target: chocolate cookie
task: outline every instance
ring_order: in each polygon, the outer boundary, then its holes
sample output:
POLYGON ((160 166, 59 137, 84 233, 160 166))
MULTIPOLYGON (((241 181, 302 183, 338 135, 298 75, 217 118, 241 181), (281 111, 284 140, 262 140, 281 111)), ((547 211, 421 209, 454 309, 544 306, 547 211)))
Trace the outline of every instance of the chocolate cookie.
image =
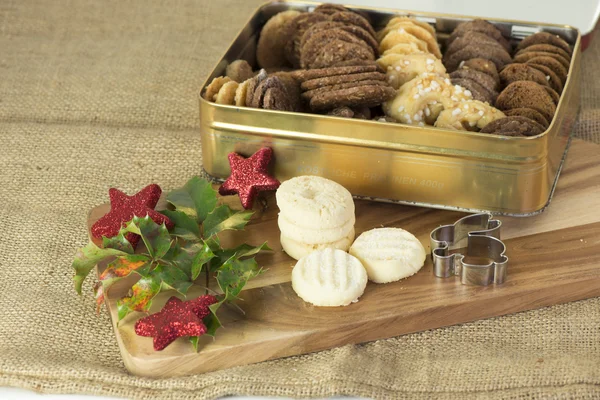
POLYGON ((556 46, 548 44, 535 44, 537 45, 532 45, 518 51, 515 56, 528 52, 541 52, 548 53, 557 54, 561 56, 570 62, 571 58, 571 55, 562 49, 556 46))
POLYGON ((460 36, 469 31, 474 31, 482 33, 492 38, 502 46, 507 52, 511 52, 511 45, 503 36, 501 31, 494 25, 487 21, 480 19, 474 20, 462 23, 456 27, 446 42, 449 45, 460 36))
POLYGON ((227 66, 226 71, 226 76, 236 82, 240 83, 250 78, 254 75, 252 68, 248 62, 244 60, 236 60, 227 66))
POLYGON ((509 64, 499 74, 502 86, 505 87, 514 82, 519 81, 532 81, 544 86, 548 86, 549 84, 544 73, 526 64, 509 64))
POLYGON ((316 13, 302 13, 294 18, 285 25, 285 30, 283 34, 287 39, 287 40, 284 50, 286 56, 289 63, 296 68, 300 68, 300 47, 302 36, 309 27, 316 23, 329 20, 330 19, 328 15, 321 13, 316 13))
POLYGON ((467 90, 470 91, 474 100, 478 100, 482 102, 486 102, 490 104, 494 104, 497 93, 493 93, 486 89, 486 88, 475 81, 468 79, 455 78, 450 80, 453 85, 458 85, 467 90))
POLYGON ((289 10, 278 13, 266 22, 261 31, 258 41, 256 51, 256 57, 258 65, 263 68, 276 67, 290 65, 285 55, 285 48, 288 38, 286 35, 286 25, 301 13, 294 10, 289 10))
POLYGON ((324 68, 333 66, 345 61, 366 60, 374 60, 374 55, 371 48, 363 44, 350 43, 337 39, 323 45, 322 49, 314 61, 311 65, 311 68, 324 68))
POLYGON ((366 85, 362 86, 356 86, 352 88, 323 92, 311 98, 310 107, 313 111, 321 111, 335 108, 343 106, 354 107, 364 106, 369 107, 378 105, 392 98, 395 94, 395 90, 389 86, 383 86, 366 85))
POLYGON ((332 21, 340 22, 357 26, 362 28, 371 34, 372 38, 376 36, 374 29, 366 18, 356 13, 348 11, 340 11, 330 15, 332 21))
POLYGON ((546 79, 551 88, 552 88, 559 93, 562 93, 563 85, 561 80, 556 73, 555 73, 549 68, 545 66, 537 64, 526 64, 537 70, 538 70, 545 74, 546 79))
POLYGON ((262 68, 255 77, 251 78, 248 82, 246 89, 246 95, 245 102, 246 106, 252 107, 253 102, 253 95, 255 90, 260 83, 268 77, 267 72, 262 68))
POLYGON ((507 136, 534 136, 544 132, 545 128, 535 121, 525 117, 519 116, 510 116, 493 121, 485 126, 480 132, 483 133, 495 134, 507 136))
POLYGON ((377 71, 377 66, 374 62, 370 62, 370 64, 353 66, 341 66, 328 68, 307 70, 299 70, 291 72, 292 77, 301 82, 318 78, 322 78, 339 75, 343 75, 373 72, 377 71))
POLYGON ((292 110, 297 111, 302 111, 302 106, 300 84, 297 80, 293 77, 291 72, 278 72, 271 75, 279 78, 284 86, 286 90, 287 96, 292 107, 292 110))
POLYGON ((518 81, 510 84, 501 92, 496 101, 496 107, 502 110, 508 110, 516 108, 531 108, 541 113, 548 120, 552 120, 556 109, 554 102, 550 96, 542 86, 534 82, 528 81, 518 81))
MULTIPOLYGON (((370 51, 372 59, 374 60, 374 55, 372 49, 370 49, 366 43, 350 33, 336 27, 331 27, 333 28, 318 30, 310 33, 309 37, 305 40, 303 39, 301 46, 301 54, 300 63, 302 67, 306 69, 319 68, 314 65, 316 58, 326 52, 325 48, 329 43, 334 41, 338 43, 343 42, 364 46, 366 52, 370 51)), ((335 58, 336 54, 330 54, 331 58, 335 58)), ((341 59, 347 59, 340 56, 341 59)), ((325 65, 327 68, 329 65, 325 65)))
POLYGON ((453 71, 457 69, 461 62, 474 58, 483 58, 492 61, 499 70, 503 68, 506 64, 510 64, 512 60, 509 54, 504 49, 500 49, 495 47, 491 47, 479 44, 473 44, 475 45, 468 46, 457 51, 447 58, 444 63, 448 71, 453 71))
POLYGON ((457 37, 450 45, 448 45, 444 54, 444 61, 448 58, 454 53, 468 46, 474 45, 476 44, 485 46, 489 46, 494 47, 506 51, 499 43, 489 36, 483 33, 475 31, 465 31, 462 35, 457 37))
POLYGON ((263 101, 264 96, 267 90, 271 88, 274 88, 280 91, 286 92, 284 86, 279 77, 269 76, 258 84, 254 90, 251 103, 247 104, 248 106, 256 108, 261 108, 263 101))
POLYGON ((354 115, 354 111, 350 108, 346 106, 341 106, 329 111, 328 111, 327 115, 340 117, 347 118, 352 118, 354 115))
POLYGON ((288 93, 278 87, 274 87, 266 90, 263 99, 262 108, 267 110, 288 111, 295 111, 294 106, 288 97, 288 93))
POLYGON ((554 59, 560 63, 567 71, 570 65, 569 61, 563 57, 557 54, 552 53, 540 52, 531 52, 527 52, 516 55, 513 59, 514 62, 519 63, 524 63, 534 58, 539 57, 549 57, 554 59))
POLYGON ((570 55, 572 54, 572 50, 568 43, 563 39, 557 35, 554 35, 547 32, 539 32, 524 39, 519 43, 517 47, 517 51, 518 51, 533 45, 544 44, 549 44, 558 47, 563 50, 570 55))
POLYGON ((541 125, 546 129, 549 125, 549 121, 542 114, 535 110, 530 108, 517 108, 513 109, 504 111, 505 115, 510 116, 520 116, 528 118, 535 121, 541 125))
POLYGON ((498 71, 494 63, 488 60, 481 58, 474 58, 460 63, 459 66, 460 69, 471 69, 479 71, 484 73, 493 78, 498 85, 500 82, 498 71))
POLYGON ((334 28, 343 30, 355 36, 366 43, 373 49, 375 56, 378 56, 378 42, 365 30, 357 26, 333 21, 324 21, 312 25, 304 34, 301 41, 301 54, 306 44, 315 33, 334 28))
POLYGON ((473 80, 491 92, 496 92, 498 88, 498 83, 490 76, 480 71, 472 69, 460 68, 450 74, 450 78, 459 79, 469 79, 473 80))
POLYGON ((551 97, 557 106, 560 100, 560 96, 555 90, 548 86, 544 86, 544 88, 546 91, 551 97))
MULTIPOLYGON (((372 66, 375 62, 371 60, 344 60, 346 61, 341 61, 334 64, 330 67, 337 67, 356 66, 372 66)), ((385 72, 376 64, 377 65, 377 69, 376 70, 380 72, 385 72)))
POLYGON ((330 3, 325 3, 316 7, 313 12, 327 14, 325 15, 330 15, 338 12, 342 12, 349 11, 347 8, 341 5, 330 3))
POLYGON ((546 67, 553 71, 560 79, 562 84, 564 85, 566 81, 568 73, 567 69, 563 67, 561 63, 550 57, 546 56, 540 56, 529 59, 525 64, 534 65, 541 65, 546 67))
POLYGON ((386 81, 386 75, 382 73, 378 72, 368 72, 364 73, 360 73, 344 75, 338 75, 312 79, 304 81, 301 85, 301 89, 306 91, 314 89, 325 86, 329 86, 349 82, 357 82, 365 80, 373 80, 386 81))
POLYGON ((304 100, 309 101, 316 95, 322 93, 333 90, 337 90, 351 88, 356 86, 359 84, 362 86, 366 85, 375 86, 390 86, 387 82, 380 80, 363 80, 365 81, 352 82, 348 82, 332 85, 325 86, 318 88, 306 91, 301 95, 304 100))

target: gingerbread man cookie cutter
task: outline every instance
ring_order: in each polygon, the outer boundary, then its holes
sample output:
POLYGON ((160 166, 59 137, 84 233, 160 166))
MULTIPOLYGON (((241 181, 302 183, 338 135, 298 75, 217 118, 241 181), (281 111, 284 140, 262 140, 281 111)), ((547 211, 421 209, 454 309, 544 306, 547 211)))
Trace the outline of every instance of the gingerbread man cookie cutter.
POLYGON ((445 278, 452 276, 460 276, 461 284, 486 286, 492 284, 501 284, 506 280, 508 265, 508 258, 505 254, 506 246, 500 239, 501 221, 494 219, 492 215, 487 213, 468 215, 453 224, 440 226, 432 231, 430 237, 431 253, 433 265, 433 272, 436 277, 445 278), (465 261, 465 257, 485 259, 490 262, 479 264, 465 261), (455 253, 451 254, 451 250, 464 248, 466 243, 466 254, 455 253))

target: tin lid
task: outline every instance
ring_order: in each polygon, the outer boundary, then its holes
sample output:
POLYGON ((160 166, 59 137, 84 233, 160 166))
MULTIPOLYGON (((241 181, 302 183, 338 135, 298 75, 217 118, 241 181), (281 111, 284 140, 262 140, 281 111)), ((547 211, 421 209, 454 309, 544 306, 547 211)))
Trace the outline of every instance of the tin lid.
POLYGON ((456 14, 513 20, 518 20, 557 24, 570 25, 579 29, 582 36, 591 33, 596 25, 600 12, 600 0, 575 0, 571 1, 559 0, 501 0, 492 2, 479 0, 404 0, 400 1, 394 0, 321 0, 337 3, 360 5, 367 5, 373 7, 391 8, 429 12, 456 14))

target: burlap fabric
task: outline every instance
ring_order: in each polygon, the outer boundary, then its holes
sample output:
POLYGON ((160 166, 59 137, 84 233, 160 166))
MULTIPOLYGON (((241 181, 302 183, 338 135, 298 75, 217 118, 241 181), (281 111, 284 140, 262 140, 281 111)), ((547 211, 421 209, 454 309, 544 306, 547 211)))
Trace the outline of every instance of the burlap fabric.
MULTIPOLYGON (((85 229, 87 210, 107 200, 107 188, 114 185, 132 193, 151 181, 169 190, 200 171, 201 162, 196 94, 201 82, 260 0, 204 1, 36 1, 2 0, 0 8, 0 222, 0 385, 18 386, 44 392, 88 393, 137 398, 176 399, 209 398, 231 394, 276 395, 299 397, 349 394, 380 398, 577 398, 600 398, 600 298, 391 339, 186 378, 156 380, 132 377, 124 369, 106 312, 96 318, 89 282, 81 299, 72 290, 70 263, 76 249, 87 241, 85 229)), ((599 79, 600 40, 584 56, 581 120, 576 135, 600 143, 599 79)))

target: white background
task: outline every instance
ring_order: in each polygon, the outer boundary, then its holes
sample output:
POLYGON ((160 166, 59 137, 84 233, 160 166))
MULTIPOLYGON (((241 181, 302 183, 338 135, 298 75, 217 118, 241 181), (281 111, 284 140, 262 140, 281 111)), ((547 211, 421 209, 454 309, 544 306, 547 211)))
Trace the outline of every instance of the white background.
MULTIPOLYGON (((475 0, 343 0, 328 0, 333 3, 350 4, 367 4, 373 7, 379 7, 418 11, 423 11, 475 16, 510 19, 571 25, 580 29, 582 35, 590 32, 600 13, 600 0, 575 0, 571 1, 551 0, 505 0, 499 1, 475 0)), ((0 387, 0 399, 5 400, 101 400, 114 398, 99 397, 76 395, 40 395, 26 390, 0 387)), ((258 397, 230 397, 235 400, 265 400, 268 398, 258 397)))

